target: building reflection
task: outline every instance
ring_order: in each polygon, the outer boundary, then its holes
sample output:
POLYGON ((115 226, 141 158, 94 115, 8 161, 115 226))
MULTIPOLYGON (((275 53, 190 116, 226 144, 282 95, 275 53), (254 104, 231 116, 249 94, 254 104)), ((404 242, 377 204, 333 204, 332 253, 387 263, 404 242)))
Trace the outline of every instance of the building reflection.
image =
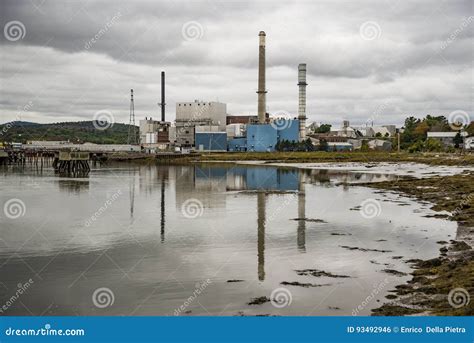
MULTIPOLYGON (((73 194, 79 194, 83 192, 89 191, 89 180, 87 179, 80 179, 82 180, 74 179, 69 179, 63 178, 65 179, 60 179, 57 181, 59 188, 60 191, 62 191, 73 194)), ((34 179, 31 179, 32 184, 34 187, 34 179)))
MULTIPOLYGON (((298 194, 298 216, 301 220, 297 221, 297 247, 299 251, 305 252, 305 233, 306 229, 305 210, 304 178, 302 172, 296 169, 281 169, 274 167, 248 166, 221 167, 213 166, 179 166, 174 168, 176 196, 176 207, 178 211, 186 200, 192 198, 197 199, 207 208, 221 208, 226 206, 227 192, 232 191, 245 191, 255 194, 257 203, 257 274, 259 282, 265 280, 265 242, 266 228, 278 213, 270 213, 270 217, 267 217, 267 197, 271 194, 298 194)), ((283 206, 274 212, 284 211, 287 206, 283 206)))
MULTIPOLYGON (((167 197, 174 197, 176 212, 180 213, 183 205, 187 200, 192 199, 198 200, 208 213, 216 214, 221 209, 226 209, 229 192, 244 192, 256 197, 256 217, 257 273, 258 281, 265 281, 265 256, 266 230, 271 230, 272 222, 286 210, 291 202, 297 201, 295 214, 296 218, 295 233, 296 249, 301 253, 306 253, 306 183, 318 184, 330 187, 339 182, 344 183, 366 181, 381 178, 379 174, 350 173, 346 171, 285 169, 268 166, 230 166, 180 165, 171 166, 166 165, 140 168, 140 189, 151 193, 160 190, 159 199, 159 221, 161 242, 165 242, 166 222, 166 205, 167 197), (268 209, 269 198, 274 194, 283 195, 285 200, 276 208, 268 209)), ((131 204, 131 214, 133 217, 133 198, 131 204)))

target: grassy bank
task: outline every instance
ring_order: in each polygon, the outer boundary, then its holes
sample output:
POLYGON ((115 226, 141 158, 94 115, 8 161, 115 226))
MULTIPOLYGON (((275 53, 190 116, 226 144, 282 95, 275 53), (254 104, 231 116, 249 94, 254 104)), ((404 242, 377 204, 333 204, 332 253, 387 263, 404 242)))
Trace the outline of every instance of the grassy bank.
POLYGON ((317 152, 278 152, 260 153, 252 152, 230 153, 206 153, 195 156, 190 156, 189 160, 196 161, 246 161, 255 160, 272 162, 295 163, 305 163, 309 162, 313 163, 322 162, 360 162, 364 163, 377 162, 411 162, 441 165, 474 165, 474 154, 470 154, 424 153, 415 153, 411 154, 403 152, 399 153, 375 152, 327 152, 319 151, 317 152))
POLYGON ((459 223, 457 239, 450 242, 440 242, 440 256, 428 261, 415 260, 407 261, 413 264, 415 270, 412 274, 412 279, 406 284, 399 285, 386 297, 393 300, 373 311, 374 315, 406 315, 427 312, 438 315, 474 315, 474 252, 472 248, 474 235, 474 172, 469 174, 423 179, 415 179, 401 180, 394 182, 390 181, 365 185, 374 188, 398 191, 425 201, 434 202, 433 210, 438 211, 446 210, 452 213, 448 218, 459 223), (448 300, 449 292, 460 287, 467 291, 471 298, 469 303, 458 308, 451 306, 448 300))

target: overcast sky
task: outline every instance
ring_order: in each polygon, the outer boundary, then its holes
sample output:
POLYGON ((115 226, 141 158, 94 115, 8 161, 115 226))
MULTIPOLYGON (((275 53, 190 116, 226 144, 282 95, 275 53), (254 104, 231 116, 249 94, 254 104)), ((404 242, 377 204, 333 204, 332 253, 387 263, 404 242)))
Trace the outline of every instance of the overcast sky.
POLYGON ((0 6, 1 25, 4 29, 0 44, 1 72, 0 123, 16 120, 23 120, 43 123, 74 120, 91 120, 97 111, 108 110, 112 112, 116 122, 128 122, 130 88, 134 89, 137 121, 146 116, 159 117, 160 72, 165 69, 167 78, 167 119, 175 119, 175 102, 199 100, 226 102, 228 114, 257 114, 257 80, 258 32, 263 29, 267 34, 267 110, 271 113, 286 112, 297 114, 297 63, 307 63, 308 121, 328 122, 339 126, 343 119, 349 119, 352 124, 363 124, 373 119, 376 124, 400 124, 407 115, 445 114, 459 110, 467 112, 473 121, 473 83, 474 29, 473 2, 469 0, 436 0, 279 1, 119 1, 80 1, 2 0, 0 6))

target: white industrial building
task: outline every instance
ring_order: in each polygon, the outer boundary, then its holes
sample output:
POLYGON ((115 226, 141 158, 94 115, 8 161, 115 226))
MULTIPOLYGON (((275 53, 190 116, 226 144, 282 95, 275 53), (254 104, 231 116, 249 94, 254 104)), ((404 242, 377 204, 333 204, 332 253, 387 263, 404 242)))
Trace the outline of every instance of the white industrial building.
POLYGON ((141 147, 137 145, 119 144, 98 144, 86 142, 82 144, 78 144, 62 141, 28 141, 26 147, 29 149, 37 149, 64 150, 68 149, 74 151, 100 152, 141 152, 141 147))
POLYGON ((236 123, 234 124, 230 124, 226 126, 226 129, 227 137, 231 139, 233 138, 242 137, 246 136, 246 124, 236 123))
POLYGON ((218 127, 217 131, 226 131, 226 123, 227 111, 225 103, 215 102, 207 102, 196 100, 193 102, 180 102, 176 103, 176 116, 175 143, 180 146, 194 146, 195 140, 196 127, 204 126, 210 131, 212 131, 211 127, 216 126, 218 127))
POLYGON ((152 118, 145 117, 145 119, 139 121, 140 139, 140 144, 146 149, 154 151, 155 149, 162 150, 167 149, 170 141, 169 136, 170 123, 156 120, 152 118))

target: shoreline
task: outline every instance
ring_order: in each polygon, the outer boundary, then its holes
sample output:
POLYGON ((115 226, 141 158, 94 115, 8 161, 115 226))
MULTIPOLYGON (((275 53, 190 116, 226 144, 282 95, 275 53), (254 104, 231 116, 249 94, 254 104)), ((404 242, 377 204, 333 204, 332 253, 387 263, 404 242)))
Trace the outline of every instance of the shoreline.
POLYGON ((258 161, 264 164, 273 163, 329 163, 336 162, 345 163, 349 162, 368 163, 392 162, 395 163, 422 163, 431 165, 448 166, 474 166, 474 154, 470 153, 435 153, 379 152, 375 151, 367 152, 330 152, 317 151, 313 152, 276 152, 266 153, 244 152, 217 152, 193 153, 185 155, 176 153, 174 158, 168 154, 166 159, 159 159, 160 154, 126 153, 118 153, 112 154, 108 157, 108 161, 121 162, 152 163, 199 163, 222 162, 229 163, 254 162, 258 161))
POLYGON ((367 187, 398 192, 415 198, 421 201, 428 201, 434 205, 430 208, 436 212, 447 211, 452 215, 439 214, 438 217, 458 222, 457 237, 449 242, 437 242, 441 245, 439 257, 428 260, 407 260, 415 269, 411 274, 413 278, 406 283, 399 285, 387 297, 390 301, 376 309, 372 310, 373 315, 391 316, 408 315, 474 315, 474 300, 469 299, 474 290, 474 195, 474 173, 470 172, 451 176, 439 176, 423 179, 404 179, 396 181, 385 181, 377 183, 367 183, 362 185, 367 187), (459 293, 461 303, 456 304, 456 290, 462 290, 463 294, 459 293))

